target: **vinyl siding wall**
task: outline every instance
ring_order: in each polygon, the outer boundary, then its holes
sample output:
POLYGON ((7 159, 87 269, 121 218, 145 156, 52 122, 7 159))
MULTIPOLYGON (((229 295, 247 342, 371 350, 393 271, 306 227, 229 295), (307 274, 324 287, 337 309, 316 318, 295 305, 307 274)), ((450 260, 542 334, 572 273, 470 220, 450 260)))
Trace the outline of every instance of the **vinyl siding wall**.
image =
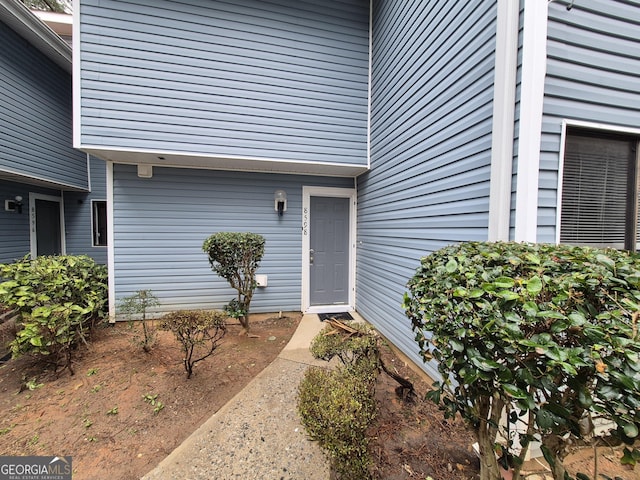
POLYGON ((137 150, 187 153, 216 157, 246 157, 367 166, 367 143, 369 4, 368 0, 329 0, 321 2, 309 0, 181 1, 159 0, 82 0, 80 4, 81 54, 81 143, 85 146, 99 146, 116 150, 137 150))
POLYGON ((78 255, 83 254, 91 256, 97 263, 106 264, 107 258, 107 247, 92 247, 91 199, 106 200, 106 171, 105 162, 95 158, 91 158, 92 186, 92 193, 70 191, 62 192, 44 187, 0 180, 0 263, 10 263, 30 253, 29 208, 29 193, 35 193, 64 198, 66 253, 78 255), (5 211, 5 200, 12 200, 18 195, 23 196, 23 209, 21 213, 5 211))
MULTIPOLYGON (((406 2, 398 0, 375 0, 373 4, 373 46, 371 156, 371 170, 358 178, 358 207, 357 310, 394 343, 408 353, 416 351, 417 347, 401 305, 407 282, 418 266, 420 257, 448 244, 465 240, 483 240, 487 238, 488 218, 496 9, 494 1, 464 2, 450 1, 406 2)), ((427 365, 426 370, 435 375, 434 369, 427 365)))
POLYGON ((32 187, 22 184, 0 180, 0 263, 10 263, 22 257, 30 252, 29 212, 29 192, 32 187), (22 214, 15 212, 9 212, 5 211, 5 200, 12 200, 17 196, 23 196, 23 207, 22 214))
POLYGON ((86 190, 88 186, 86 155, 72 148, 72 107, 71 76, 0 21, 0 108, 0 178, 4 171, 51 182, 80 190, 86 190))
POLYGON ((202 244, 210 234, 220 231, 249 231, 263 235, 266 240, 265 253, 257 273, 268 275, 268 287, 257 289, 252 304, 252 312, 301 310, 302 244, 302 187, 306 185, 353 188, 353 179, 234 172, 154 167, 152 179, 138 179, 135 166, 116 165, 114 169, 114 237, 116 302, 140 289, 151 289, 161 302, 160 311, 193 308, 223 308, 237 293, 210 269, 202 244), (287 192, 287 211, 280 218, 274 208, 274 192, 281 188, 287 192))
POLYGON ((64 197, 66 240, 67 253, 90 255, 99 264, 107 264, 107 247, 103 246, 93 247, 92 200, 106 200, 106 165, 104 161, 90 156, 91 193, 71 192, 65 192, 64 197))
POLYGON ((547 49, 548 62, 545 86, 544 111, 542 130, 538 227, 538 242, 556 242, 556 215, 559 160, 563 119, 584 121, 640 129, 640 5, 636 2, 609 0, 591 0, 587 2, 576 2, 569 12, 564 5, 554 2, 549 5, 549 19, 547 49))

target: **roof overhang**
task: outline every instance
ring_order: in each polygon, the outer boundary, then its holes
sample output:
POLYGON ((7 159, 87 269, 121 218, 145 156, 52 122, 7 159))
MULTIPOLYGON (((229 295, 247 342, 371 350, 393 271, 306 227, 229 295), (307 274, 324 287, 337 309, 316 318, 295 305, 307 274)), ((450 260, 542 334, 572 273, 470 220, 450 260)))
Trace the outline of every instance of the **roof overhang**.
POLYGON ((353 165, 341 163, 315 162, 308 162, 296 160, 284 160, 261 158, 221 157, 175 152, 156 152, 129 150, 125 151, 108 149, 108 148, 81 146, 80 148, 87 153, 107 161, 125 164, 140 164, 158 166, 235 171, 329 176, 340 177, 355 177, 369 170, 366 165, 353 165))
POLYGON ((28 175, 22 173, 10 171, 5 169, 0 169, 0 180, 48 188, 54 190, 58 190, 82 192, 89 192, 89 189, 69 184, 57 182, 44 178, 28 175))
POLYGON ((72 48, 50 28, 37 17, 18 0, 0 0, 0 19, 16 32, 60 67, 70 74, 72 73, 72 48))

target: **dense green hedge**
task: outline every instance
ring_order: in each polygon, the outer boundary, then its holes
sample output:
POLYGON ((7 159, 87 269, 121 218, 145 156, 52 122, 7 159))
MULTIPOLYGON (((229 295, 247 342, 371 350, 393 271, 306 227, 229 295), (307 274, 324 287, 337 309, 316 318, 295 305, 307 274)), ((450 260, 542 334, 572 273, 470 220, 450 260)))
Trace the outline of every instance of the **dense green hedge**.
POLYGON ((32 354, 50 359, 55 368, 62 366, 71 369, 71 354, 78 342, 86 340, 89 330, 106 315, 107 299, 107 271, 105 266, 98 265, 88 256, 42 256, 32 260, 26 257, 16 263, 0 265, 0 279, 4 280, 0 285, 0 303, 20 312, 19 330, 16 339, 12 344, 13 355, 32 354))
MULTIPOLYGON (((568 442, 590 439, 590 422, 596 417, 606 417, 616 423, 615 436, 629 443, 638 437, 640 425, 640 338, 638 334, 638 317, 640 313, 640 261, 638 256, 626 252, 559 245, 472 242, 447 247, 424 258, 409 284, 404 306, 413 326, 424 360, 436 359, 442 379, 429 396, 443 405, 449 415, 462 414, 478 432, 485 478, 496 478, 494 452, 499 420, 504 414, 508 419, 507 430, 500 433, 513 441, 512 428, 519 417, 530 427, 520 438, 523 447, 535 436, 542 440, 545 456, 553 465, 556 478, 564 477, 563 461, 568 442)), ((519 461, 507 447, 500 459, 505 465, 519 467, 519 461)))

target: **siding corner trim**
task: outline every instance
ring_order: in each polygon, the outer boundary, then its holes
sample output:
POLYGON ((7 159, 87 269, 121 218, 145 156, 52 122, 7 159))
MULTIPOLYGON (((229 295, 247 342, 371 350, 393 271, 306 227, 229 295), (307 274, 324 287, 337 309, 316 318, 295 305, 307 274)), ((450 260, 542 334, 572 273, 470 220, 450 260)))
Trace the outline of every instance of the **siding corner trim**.
POLYGON ((497 10, 496 59, 494 70, 493 121, 489 210, 488 241, 507 241, 509 237, 511 201, 511 185, 513 158, 515 104, 517 67, 519 12, 518 4, 510 0, 498 0, 497 10))
POLYGON ((535 242, 537 238, 537 221, 541 128, 542 124, 544 93, 544 84, 546 73, 547 51, 548 2, 536 0, 524 0, 524 21, 520 112, 516 199, 515 212, 515 241, 535 242))

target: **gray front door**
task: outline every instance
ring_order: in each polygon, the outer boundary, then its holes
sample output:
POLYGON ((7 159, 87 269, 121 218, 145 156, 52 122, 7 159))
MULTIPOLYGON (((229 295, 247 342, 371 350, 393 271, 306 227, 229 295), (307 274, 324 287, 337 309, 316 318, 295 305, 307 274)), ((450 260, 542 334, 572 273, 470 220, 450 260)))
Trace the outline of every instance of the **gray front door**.
POLYGON ((347 305, 349 298, 349 227, 350 223, 349 214, 350 199, 346 198, 311 196, 310 202, 310 306, 325 305, 347 305))
POLYGON ((35 204, 36 252, 37 256, 46 255, 56 255, 62 253, 61 231, 60 202, 40 199, 36 199, 35 204))

